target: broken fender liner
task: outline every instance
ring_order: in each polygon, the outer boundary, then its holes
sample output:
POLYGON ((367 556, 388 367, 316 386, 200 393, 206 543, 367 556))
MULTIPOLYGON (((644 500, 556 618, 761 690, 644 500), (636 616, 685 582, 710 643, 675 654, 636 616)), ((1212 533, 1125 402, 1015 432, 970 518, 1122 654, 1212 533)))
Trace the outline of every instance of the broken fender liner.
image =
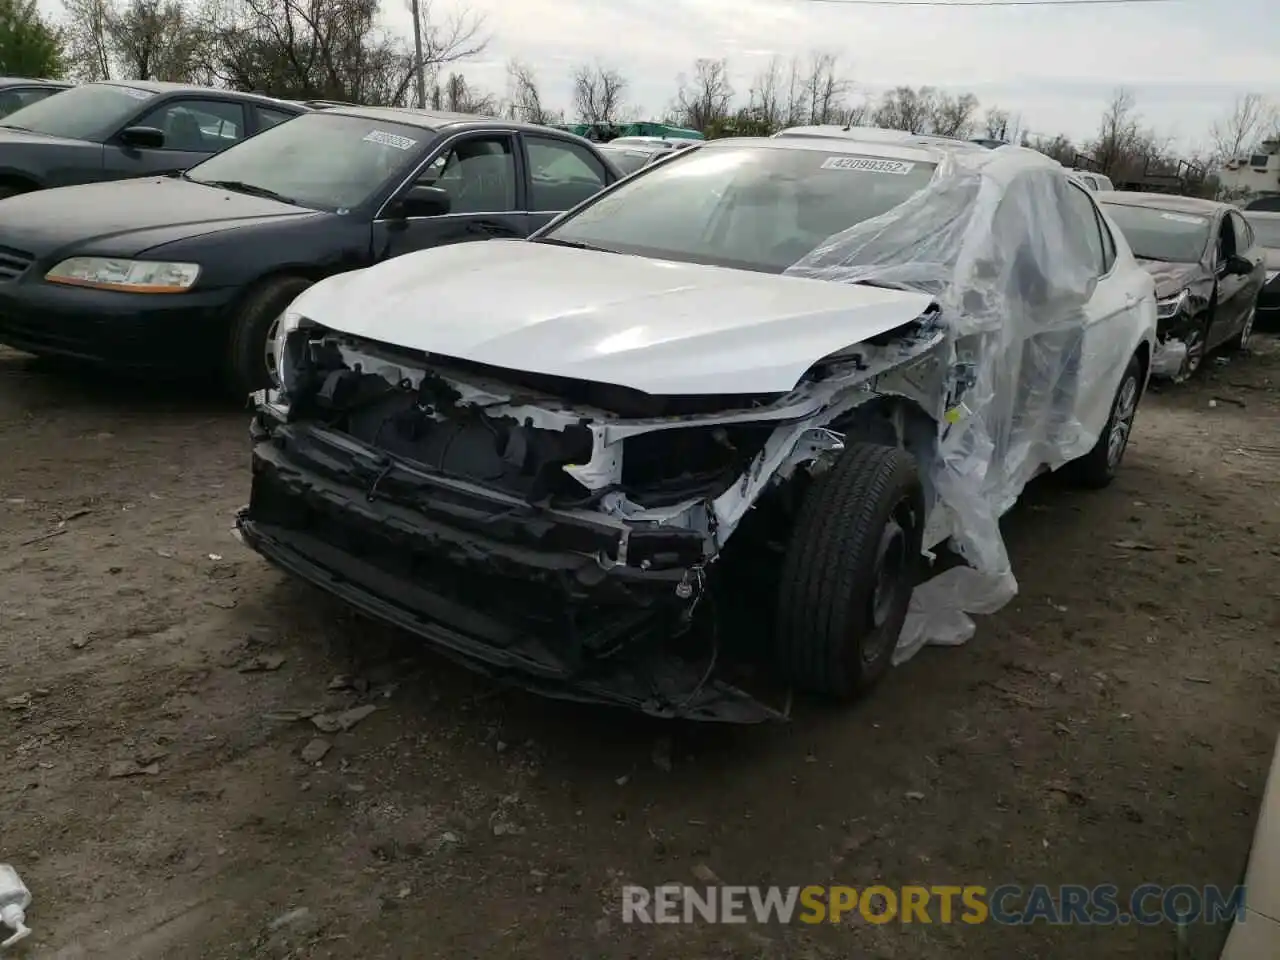
MULTIPOLYGON (((549 661, 526 655, 524 647, 515 650, 472 638, 391 599, 392 595, 413 595, 418 602, 456 605, 413 584, 400 583, 376 568, 332 550, 317 549, 318 542, 297 531, 255 521, 243 510, 237 517, 237 527, 248 545, 273 564, 331 593, 368 615, 425 639, 446 656, 468 668, 503 682, 553 699, 624 707, 659 718, 742 723, 785 719, 784 715, 734 686, 705 677, 706 668, 654 652, 643 661, 612 659, 579 674, 548 669, 549 661)), ((482 613, 464 611, 483 630, 489 618, 482 613)))

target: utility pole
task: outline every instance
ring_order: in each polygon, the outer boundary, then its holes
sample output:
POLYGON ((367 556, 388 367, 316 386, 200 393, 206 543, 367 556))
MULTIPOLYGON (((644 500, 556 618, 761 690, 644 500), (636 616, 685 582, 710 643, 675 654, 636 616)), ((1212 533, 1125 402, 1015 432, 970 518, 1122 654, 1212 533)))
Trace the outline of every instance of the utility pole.
POLYGON ((419 109, 425 109, 427 105, 421 18, 419 0, 410 0, 410 4, 414 23, 415 65, 417 99, 419 109))

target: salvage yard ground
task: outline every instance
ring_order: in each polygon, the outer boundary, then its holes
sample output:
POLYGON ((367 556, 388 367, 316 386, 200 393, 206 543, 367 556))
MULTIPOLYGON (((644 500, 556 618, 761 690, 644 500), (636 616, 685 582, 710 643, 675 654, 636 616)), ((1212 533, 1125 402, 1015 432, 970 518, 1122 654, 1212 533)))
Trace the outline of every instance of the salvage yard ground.
MULTIPOLYGON (((1104 493, 1077 493, 1051 481, 1036 484, 1005 525, 1022 594, 959 650, 927 649, 851 710, 800 704, 790 725, 733 729, 662 725, 615 712, 553 704, 492 687, 274 571, 231 538, 232 515, 248 494, 247 414, 209 401, 71 376, 0 350, 0 860, 15 864, 34 893, 33 935, 16 955, 43 958, 593 957, 1070 958, 1173 957, 1171 929, 851 925, 833 928, 622 927, 619 884, 695 883, 706 868, 728 883, 1194 883, 1236 884, 1244 864, 1280 714, 1280 342, 1259 339, 1254 355, 1211 368, 1197 384, 1160 389, 1141 409, 1122 479, 1104 493)), ((1195 930, 1198 957, 1211 956, 1216 931, 1195 930)))

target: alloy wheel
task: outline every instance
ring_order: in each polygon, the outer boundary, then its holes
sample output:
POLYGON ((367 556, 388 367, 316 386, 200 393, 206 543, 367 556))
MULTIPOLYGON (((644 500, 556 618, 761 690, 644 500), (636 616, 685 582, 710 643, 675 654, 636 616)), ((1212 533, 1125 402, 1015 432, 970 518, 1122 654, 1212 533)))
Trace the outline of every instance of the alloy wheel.
POLYGON ((1250 309, 1240 333, 1238 344, 1238 349, 1243 349, 1247 348, 1256 316, 1256 307, 1250 309))
POLYGON ((1108 438, 1107 455, 1108 467, 1113 470, 1118 466, 1127 446, 1136 412, 1139 390, 1137 378, 1131 375, 1124 380, 1117 396, 1108 438))

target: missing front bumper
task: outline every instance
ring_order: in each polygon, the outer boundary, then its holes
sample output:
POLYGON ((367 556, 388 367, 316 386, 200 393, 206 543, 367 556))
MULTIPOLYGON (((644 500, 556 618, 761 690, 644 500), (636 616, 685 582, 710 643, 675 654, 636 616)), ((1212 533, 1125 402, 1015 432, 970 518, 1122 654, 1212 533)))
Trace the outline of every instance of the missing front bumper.
POLYGON ((236 520, 246 544, 279 567, 331 593, 370 616, 413 633, 458 662, 497 679, 550 698, 621 706, 657 717, 747 723, 782 718, 778 712, 734 686, 709 676, 708 666, 673 654, 667 638, 685 607, 676 590, 688 569, 640 570, 625 566, 602 566, 596 556, 564 548, 552 521, 531 519, 532 529, 521 529, 507 511, 471 503, 458 519, 500 515, 506 524, 488 529, 488 536, 440 521, 442 509, 458 510, 457 500, 442 503, 424 494, 420 511, 368 498, 363 491, 292 463, 276 443, 263 441, 254 453, 254 483, 250 504, 236 520), (515 541, 540 535, 541 546, 515 541))

